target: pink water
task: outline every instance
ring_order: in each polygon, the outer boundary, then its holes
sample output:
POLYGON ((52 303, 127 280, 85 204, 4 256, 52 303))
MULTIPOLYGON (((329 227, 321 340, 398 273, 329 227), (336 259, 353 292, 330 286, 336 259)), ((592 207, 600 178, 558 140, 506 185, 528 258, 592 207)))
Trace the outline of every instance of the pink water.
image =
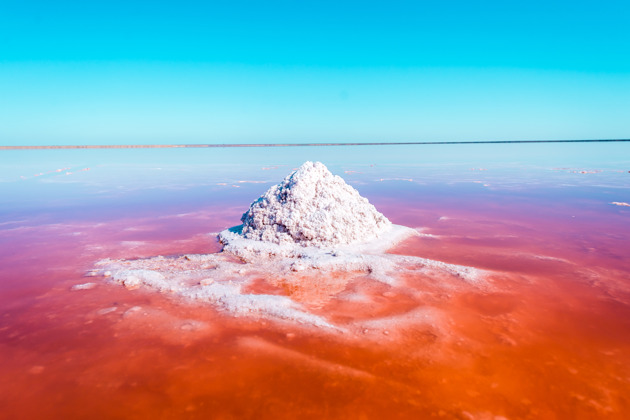
MULTIPOLYGON (((626 419, 630 411, 630 211, 586 194, 558 197, 552 193, 533 196, 505 193, 466 196, 466 201, 447 194, 417 196, 376 188, 366 190, 372 203, 395 223, 422 228, 427 235, 404 242, 390 252, 492 270, 494 287, 486 289, 466 284, 445 289, 438 278, 404 278, 409 292, 394 291, 385 284, 367 286, 360 272, 341 290, 318 290, 325 298, 312 310, 341 324, 359 320, 403 319, 375 337, 367 331, 365 338, 333 334, 314 327, 262 319, 234 318, 207 305, 186 303, 150 290, 132 290, 84 275, 100 259, 215 252, 220 249, 212 233, 238 222, 246 195, 214 203, 187 203, 184 207, 139 205, 129 213, 92 209, 96 215, 52 213, 5 224, 1 232, 0 337, 0 418, 139 418, 291 418, 626 419), (403 315, 425 309, 441 314, 441 326, 409 321, 403 315), (370 295, 371 306, 336 299, 335 295, 360 287, 370 295), (91 290, 71 290, 73 285, 96 282, 91 290)), ((286 294, 303 301, 314 302, 310 291, 273 288, 261 281, 259 293, 286 294)))

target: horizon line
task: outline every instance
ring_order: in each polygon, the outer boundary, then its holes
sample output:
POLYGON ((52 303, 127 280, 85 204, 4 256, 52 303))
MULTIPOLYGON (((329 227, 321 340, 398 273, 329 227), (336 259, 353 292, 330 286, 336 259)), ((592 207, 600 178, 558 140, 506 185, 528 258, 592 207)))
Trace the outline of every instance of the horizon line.
POLYGON ((258 144, 248 143, 239 143, 231 144, 227 143, 191 144, 150 144, 144 145, 140 144, 118 145, 60 145, 0 146, 0 150, 27 150, 50 149, 122 149, 131 148, 135 149, 150 148, 227 148, 260 147, 302 147, 325 146, 390 146, 413 145, 451 145, 474 144, 516 144, 539 143, 576 143, 599 142, 630 142, 630 139, 564 139, 562 140, 510 140, 466 141, 433 141, 411 142, 349 142, 327 143, 262 143, 258 144))

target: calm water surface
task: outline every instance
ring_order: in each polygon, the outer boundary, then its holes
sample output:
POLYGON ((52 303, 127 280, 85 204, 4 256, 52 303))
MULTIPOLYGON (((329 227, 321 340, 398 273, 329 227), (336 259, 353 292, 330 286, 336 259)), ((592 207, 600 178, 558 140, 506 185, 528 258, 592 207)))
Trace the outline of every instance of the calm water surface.
POLYGON ((445 148, 300 148, 278 152, 274 150, 60 151, 5 152, 0 159, 0 418, 165 418, 289 418, 628 419, 630 410, 630 208, 610 203, 630 203, 630 151, 626 145, 583 145, 563 153, 540 146, 525 145, 497 151, 477 145, 455 156, 445 148), (186 303, 146 289, 131 290, 85 274, 101 259, 217 252, 221 249, 212 233, 237 224, 248 204, 305 160, 320 160, 357 189, 394 223, 421 228, 422 236, 405 241, 389 252, 481 268, 492 272, 492 288, 419 276, 399 279, 406 287, 369 283, 361 272, 341 290, 260 290, 284 294, 311 307, 312 312, 341 324, 361 320, 380 323, 379 335, 350 336, 283 321, 233 317, 207 305, 186 303), (368 301, 350 301, 340 296, 361 289, 368 301), (429 323, 416 318, 422 312, 435 315, 429 323), (93 282, 95 287, 78 291, 73 286, 93 282))

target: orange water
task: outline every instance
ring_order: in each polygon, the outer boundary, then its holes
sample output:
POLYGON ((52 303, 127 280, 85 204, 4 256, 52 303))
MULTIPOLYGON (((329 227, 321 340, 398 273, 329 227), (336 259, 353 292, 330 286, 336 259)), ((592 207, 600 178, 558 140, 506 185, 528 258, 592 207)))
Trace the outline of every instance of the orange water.
POLYGON ((435 235, 411 239, 391 251, 492 270, 491 290, 465 284, 445 289, 438 278, 403 277, 401 289, 369 281, 363 273, 353 273, 342 290, 302 290, 259 282, 260 293, 287 294, 312 306, 312 311, 342 324, 360 320, 389 320, 398 315, 402 321, 362 335, 332 333, 304 325, 231 317, 208 306, 188 304, 144 289, 130 291, 101 279, 82 276, 100 258, 163 255, 218 251, 215 239, 202 233, 216 231, 235 218, 232 209, 211 208, 184 216, 118 218, 101 225, 91 222, 33 223, 2 231, 2 279, 0 303, 0 417, 9 419, 166 418, 297 418, 624 419, 630 415, 630 263, 628 241, 629 214, 618 210, 604 212, 572 205, 548 205, 552 202, 473 204, 464 207, 447 201, 424 206, 410 200, 394 203, 383 200, 377 206, 396 223, 425 227, 424 233, 435 235), (335 295, 361 288, 372 304, 336 299, 335 295), (425 309, 440 316, 435 322, 412 322, 403 315, 425 309), (93 290, 71 290, 72 285, 95 282, 93 290))

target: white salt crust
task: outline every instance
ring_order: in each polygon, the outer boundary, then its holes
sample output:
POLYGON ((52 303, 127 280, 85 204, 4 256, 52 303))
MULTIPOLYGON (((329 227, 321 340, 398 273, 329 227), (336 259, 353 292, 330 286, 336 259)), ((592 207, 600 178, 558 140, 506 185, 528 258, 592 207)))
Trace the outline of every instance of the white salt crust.
POLYGON ((392 224, 370 204, 340 178, 331 174, 323 164, 307 162, 252 204, 242 218, 243 225, 221 232, 218 237, 224 246, 221 253, 127 260, 102 259, 91 273, 102 275, 130 289, 147 288, 197 302, 205 302, 232 315, 280 320, 319 327, 339 332, 364 330, 360 323, 337 325, 315 310, 316 305, 297 301, 286 296, 244 292, 256 282, 262 280, 272 285, 291 285, 309 290, 328 299, 344 300, 343 290, 351 279, 363 275, 369 281, 386 284, 403 292, 408 288, 402 279, 409 274, 449 280, 439 287, 449 288, 461 280, 475 287, 487 287, 484 272, 476 269, 416 257, 387 254, 387 250, 408 237, 419 234, 417 230, 392 224))
MULTIPOLYGON (((178 257, 157 257, 134 260, 103 260, 97 263, 100 273, 112 272, 110 279, 132 290, 144 287, 196 302, 205 302, 236 317, 246 316, 289 321, 340 331, 361 329, 361 325, 337 325, 323 316, 313 313, 307 304, 297 302, 286 296, 248 293, 244 292, 257 278, 273 284, 291 285, 293 281, 304 282, 308 288, 316 288, 321 279, 345 273, 349 277, 365 276, 367 280, 387 284, 394 290, 404 291, 408 286, 401 280, 406 275, 421 275, 427 278, 444 279, 448 277, 449 281, 438 286, 443 289, 448 289, 461 282, 477 288, 483 288, 487 285, 483 271, 474 268, 449 264, 417 257, 388 254, 365 254, 346 251, 335 255, 323 253, 306 254, 300 258, 265 256, 255 263, 235 261, 234 255, 227 252, 212 254, 197 254, 178 257)), ((348 280, 341 279, 342 290, 348 280)))

